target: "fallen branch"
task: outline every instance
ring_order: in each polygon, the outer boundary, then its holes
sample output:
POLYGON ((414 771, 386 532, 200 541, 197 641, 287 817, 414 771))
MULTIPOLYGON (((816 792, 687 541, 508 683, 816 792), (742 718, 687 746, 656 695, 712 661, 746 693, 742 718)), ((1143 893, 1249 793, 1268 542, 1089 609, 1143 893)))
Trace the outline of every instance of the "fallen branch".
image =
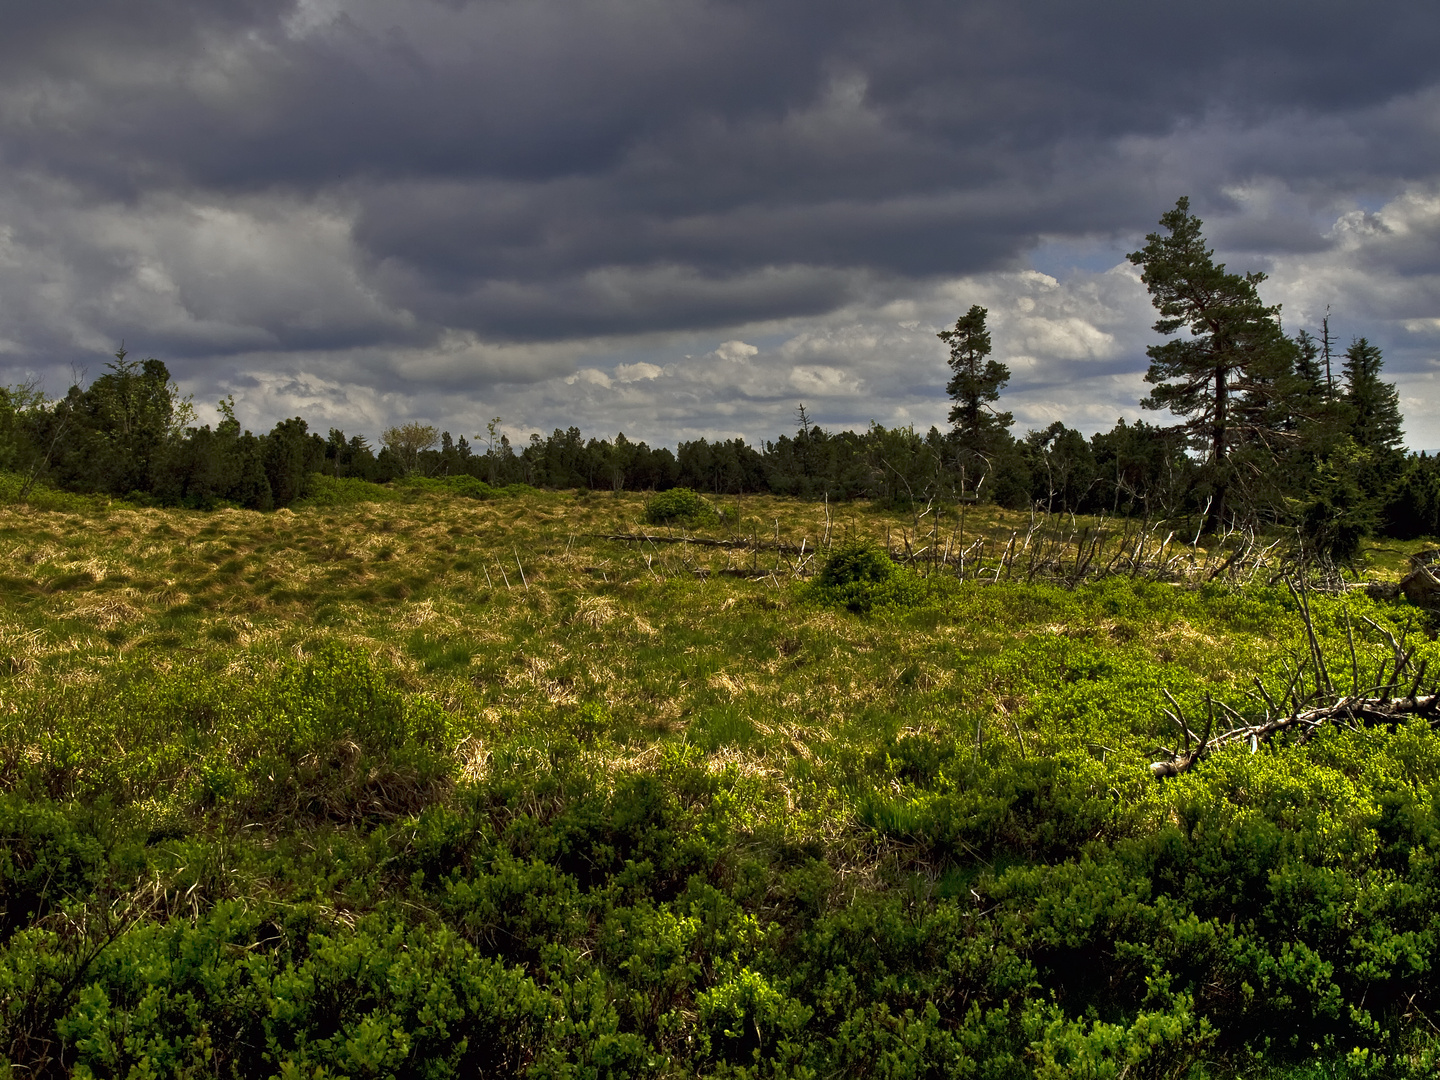
POLYGON ((1285 730, 1299 729, 1307 733, 1331 722, 1366 727, 1393 724, 1405 718, 1416 716, 1430 719, 1432 724, 1440 723, 1440 692, 1424 695, 1388 700, 1383 697, 1344 697, 1331 704, 1296 712, 1251 725, 1242 724, 1201 743, 1193 751, 1150 764, 1151 773, 1158 777, 1177 776, 1191 768, 1204 753, 1229 746, 1249 744, 1253 751, 1276 734, 1285 730))
POLYGON ((1303 585, 1298 589, 1290 585, 1305 627, 1305 651, 1283 692, 1274 695, 1256 678, 1254 683, 1259 695, 1250 695, 1263 709, 1263 719, 1251 721, 1223 702, 1219 708, 1236 723, 1227 730, 1211 737, 1216 704, 1206 695, 1208 717, 1204 735, 1197 738, 1174 696, 1162 690, 1171 707, 1163 712, 1182 731, 1184 750, 1163 749, 1170 757, 1152 763, 1149 770, 1158 778, 1179 776, 1190 769, 1205 755, 1217 749, 1248 744, 1252 753, 1279 733, 1295 730, 1302 741, 1327 724, 1361 728, 1395 724, 1412 716, 1428 720, 1432 726, 1440 726, 1440 696, 1434 679, 1425 693, 1426 661, 1414 665, 1414 649, 1407 649, 1402 640, 1369 618, 1364 619, 1392 651, 1367 678, 1362 673, 1351 630, 1347 629, 1350 655, 1352 693, 1338 695, 1315 633, 1307 592, 1303 585), (1307 694, 1304 675, 1308 666, 1312 685, 1307 694))
POLYGON ((641 533, 624 534, 588 534, 590 538, 621 542, 634 542, 660 544, 681 544, 737 550, 774 551, 784 554, 802 555, 809 551, 813 553, 816 549, 807 547, 804 542, 800 545, 772 542, 761 543, 742 538, 724 539, 678 536, 666 536, 641 533))

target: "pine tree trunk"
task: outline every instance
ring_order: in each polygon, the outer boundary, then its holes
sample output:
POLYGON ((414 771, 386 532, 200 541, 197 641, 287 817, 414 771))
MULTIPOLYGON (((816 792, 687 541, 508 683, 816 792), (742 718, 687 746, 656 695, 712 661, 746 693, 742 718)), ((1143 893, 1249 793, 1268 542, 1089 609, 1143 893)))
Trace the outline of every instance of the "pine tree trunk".
POLYGON ((1228 483, 1227 438, 1228 414, 1228 387, 1226 381, 1226 368, 1220 364, 1214 370, 1215 394, 1215 407, 1212 437, 1212 461, 1215 475, 1214 495, 1202 530, 1207 533, 1218 531, 1225 521, 1228 483))

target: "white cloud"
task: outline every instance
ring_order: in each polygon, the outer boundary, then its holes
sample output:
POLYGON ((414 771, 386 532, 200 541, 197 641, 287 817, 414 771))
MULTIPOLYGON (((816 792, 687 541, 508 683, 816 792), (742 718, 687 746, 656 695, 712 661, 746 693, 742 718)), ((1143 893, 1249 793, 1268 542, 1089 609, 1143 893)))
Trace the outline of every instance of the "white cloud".
POLYGON ((602 371, 594 368, 583 368, 564 379, 566 385, 586 384, 608 389, 613 385, 611 377, 602 371))
POLYGON ((757 347, 738 340, 730 340, 723 343, 711 354, 719 359, 734 362, 743 362, 757 355, 760 351, 757 347))
POLYGON ((790 371, 789 384, 802 393, 827 397, 856 397, 863 392, 864 386, 862 381, 848 373, 832 367, 815 365, 806 367, 795 367, 790 371))
MULTIPOLYGON (((260 429, 291 415, 372 434, 398 420, 423 418, 469 436, 498 414, 512 434, 580 423, 590 435, 626 434, 662 445, 703 434, 757 440, 789 430, 800 399, 826 428, 946 424, 946 352, 936 335, 975 302, 987 308, 995 356, 1013 371, 1000 406, 1016 413, 1016 434, 1060 420, 1087 432, 1110 427, 1118 416, 1171 419, 1138 410, 1155 314, 1133 265, 1055 275, 1023 269, 916 283, 897 298, 894 284, 855 275, 851 301, 831 313, 738 324, 707 333, 664 332, 501 344, 461 327, 423 326, 387 295, 353 241, 354 214, 342 201, 273 194, 238 197, 156 194, 131 205, 87 203, 75 190, 41 176, 9 174, 18 181, 0 189, 0 293, 6 300, 0 347, 11 381, 26 377, 41 352, 70 358, 88 349, 98 370, 122 336, 134 354, 161 356, 202 403, 233 391, 244 422, 260 429)), ((1266 268, 1265 299, 1283 303, 1287 329, 1316 326, 1328 303, 1341 344, 1362 333, 1385 348, 1388 375, 1399 385, 1411 446, 1440 448, 1440 316, 1440 189, 1416 187, 1370 209, 1343 208, 1315 226, 1318 247, 1255 259, 1231 256, 1232 269, 1266 268)), ((1283 192, 1233 192, 1241 209, 1286 217, 1283 192)), ((802 282, 804 267, 751 274, 747 287, 802 282)), ((634 280, 609 275, 617 301, 634 302, 634 280)), ((658 274, 644 276, 646 289, 668 289, 658 274)), ((69 372, 57 362, 49 390, 69 372)))
POLYGON ((645 362, 639 362, 631 364, 620 363, 613 370, 614 379, 620 383, 632 383, 642 381, 655 380, 665 374, 665 369, 657 365, 645 362))
POLYGON ((0 202, 0 283, 10 302, 6 328, 94 348, 143 335, 189 352, 283 347, 297 339, 374 338, 408 331, 415 322, 407 312, 387 303, 365 282, 351 235, 351 214, 340 204, 275 195, 229 198, 158 194, 141 199, 137 205, 114 203, 87 204, 79 191, 50 177, 12 174, 0 202))
POLYGON ((1338 215, 1326 233, 1331 244, 1319 251, 1272 256, 1262 293, 1268 301, 1282 301, 1286 327, 1292 331, 1305 327, 1316 333, 1328 307, 1332 330, 1342 351, 1354 337, 1364 336, 1384 349, 1387 377, 1395 383, 1401 397, 1407 443, 1414 448, 1440 448, 1440 401, 1433 392, 1433 374, 1440 352, 1440 320, 1433 314, 1440 309, 1440 188, 1416 186, 1403 191, 1373 210, 1353 209, 1338 215))

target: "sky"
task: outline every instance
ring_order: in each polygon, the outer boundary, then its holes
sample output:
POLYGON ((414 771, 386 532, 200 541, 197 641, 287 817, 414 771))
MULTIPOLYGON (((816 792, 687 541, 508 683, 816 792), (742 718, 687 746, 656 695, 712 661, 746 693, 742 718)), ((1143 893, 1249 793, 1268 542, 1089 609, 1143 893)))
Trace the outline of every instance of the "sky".
POLYGON ((1139 408, 1155 313, 1127 256, 1183 194, 1229 269, 1267 273, 1261 297, 1279 305, 1287 332, 1329 323, 1342 348, 1359 335, 1382 347, 1413 449, 1440 449, 1440 9, 1432 0, 1212 0, 1204 5, 1132 0, 492 0, 0 0, 0 383, 36 381, 51 395, 101 374, 117 347, 163 360, 204 420, 227 394, 245 425, 262 431, 284 416, 371 437, 412 419, 473 438, 494 417, 514 441, 561 426, 667 445, 702 436, 760 441, 793 430, 799 403, 825 428, 946 424, 946 348, 936 337, 974 303, 987 307, 995 354, 1013 373, 1002 400, 1019 434, 1059 421, 1090 434, 1123 418, 1175 421, 1139 408))

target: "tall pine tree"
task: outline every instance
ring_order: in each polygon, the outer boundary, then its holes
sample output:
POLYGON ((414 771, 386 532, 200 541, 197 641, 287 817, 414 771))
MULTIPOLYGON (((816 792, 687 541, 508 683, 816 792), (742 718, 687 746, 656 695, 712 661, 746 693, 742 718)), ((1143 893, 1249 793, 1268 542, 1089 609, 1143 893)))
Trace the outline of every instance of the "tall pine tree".
POLYGON ((986 325, 987 309, 974 305, 957 320, 954 327, 937 335, 950 349, 949 365, 954 373, 945 387, 953 403, 948 416, 952 426, 950 441, 956 452, 962 487, 976 493, 992 471, 998 455, 1014 447, 1007 429, 1013 424, 1013 414, 992 408, 1011 374, 1005 364, 987 359, 993 346, 986 325))
POLYGON ((1231 452, 1245 441, 1268 441, 1273 412, 1268 399, 1283 392, 1294 368, 1295 345, 1281 332, 1277 308, 1262 304, 1256 287, 1265 279, 1262 273, 1233 274, 1215 262, 1201 232, 1202 221, 1189 213, 1189 199, 1183 196, 1159 221, 1165 232, 1147 234, 1145 247, 1127 257, 1142 269, 1141 276, 1161 317, 1153 329, 1172 340, 1146 349, 1152 363, 1144 378, 1156 387, 1141 403, 1144 408, 1169 410, 1184 419, 1182 426, 1194 447, 1206 454, 1206 472, 1211 495, 1207 523, 1210 527, 1230 518, 1229 495, 1234 481, 1231 452), (1184 328, 1188 335, 1174 338, 1184 328))
POLYGON ((949 365, 954 373, 947 384, 947 393, 954 402, 949 414, 954 435, 961 446, 979 452, 990 449, 1000 436, 1006 435, 1014 417, 1010 412, 999 412, 991 407, 1011 375, 1006 365, 987 358, 992 348, 990 335, 986 327, 987 309, 974 304, 966 314, 960 317, 953 328, 936 335, 950 347, 949 365))
POLYGON ((1311 394, 1321 398, 1328 397, 1330 392, 1329 382, 1322 365, 1320 342, 1302 328, 1296 335, 1295 342, 1297 353, 1295 363, 1295 372, 1306 384, 1311 394))

